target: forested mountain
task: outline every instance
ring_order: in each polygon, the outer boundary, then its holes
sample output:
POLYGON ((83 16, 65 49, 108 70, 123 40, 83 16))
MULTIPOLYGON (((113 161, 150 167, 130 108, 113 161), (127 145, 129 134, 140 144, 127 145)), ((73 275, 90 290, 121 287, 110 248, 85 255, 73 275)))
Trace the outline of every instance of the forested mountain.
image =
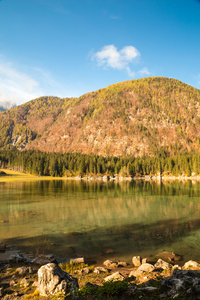
POLYGON ((159 77, 150 77, 142 79, 122 82, 97 91, 86 94, 78 98, 72 98, 42 97, 0 113, 0 147, 5 148, 12 145, 19 149, 34 149, 49 152, 75 152, 88 154, 124 156, 132 156, 136 157, 144 155, 154 157, 162 148, 171 156, 188 152, 200 152, 200 90, 192 87, 174 79, 159 77))

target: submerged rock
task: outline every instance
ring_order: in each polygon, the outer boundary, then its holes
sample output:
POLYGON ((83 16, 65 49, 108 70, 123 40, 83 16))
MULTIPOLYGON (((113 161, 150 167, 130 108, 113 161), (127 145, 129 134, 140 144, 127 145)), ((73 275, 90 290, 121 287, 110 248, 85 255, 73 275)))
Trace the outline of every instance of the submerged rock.
POLYGON ((42 266, 38 271, 38 282, 37 289, 39 292, 41 296, 44 296, 61 294, 67 295, 65 294, 78 290, 78 280, 62 270, 59 266, 53 263, 49 263, 49 264, 42 266))
POLYGON ((175 252, 170 252, 165 251, 161 252, 157 254, 153 257, 151 258, 157 260, 157 259, 161 259, 169 263, 174 263, 182 260, 182 256, 178 254, 173 253, 175 252))

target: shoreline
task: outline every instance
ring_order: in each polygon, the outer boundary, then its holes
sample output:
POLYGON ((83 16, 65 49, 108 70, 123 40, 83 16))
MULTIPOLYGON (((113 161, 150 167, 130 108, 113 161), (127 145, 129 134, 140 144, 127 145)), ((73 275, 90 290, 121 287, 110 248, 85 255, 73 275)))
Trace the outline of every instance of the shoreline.
POLYGON ((34 181, 32 180, 38 181, 43 180, 41 181, 50 180, 67 180, 84 181, 88 181, 111 182, 117 182, 128 181, 128 182, 141 180, 142 181, 155 182, 155 181, 160 183, 163 181, 189 181, 187 180, 198 182, 196 181, 200 181, 200 175, 187 176, 179 175, 175 176, 175 175, 171 176, 170 174, 169 176, 163 175, 165 176, 159 175, 146 175, 138 177, 130 176, 118 176, 120 175, 113 176, 105 175, 97 176, 87 175, 83 176, 65 177, 58 177, 46 176, 34 175, 27 173, 23 173, 16 171, 8 169, 4 169, 2 168, 1 167, 0 172, 5 172, 5 174, 0 174, 0 182, 26 181, 34 181))
POLYGON ((11 256, 7 262, 0 261, 0 296, 7 300, 18 299, 43 299, 41 296, 48 297, 44 299, 99 299, 98 294, 103 289, 103 299, 144 299, 159 299, 164 297, 164 299, 175 299, 178 295, 178 299, 199 299, 194 296, 199 295, 200 273, 200 264, 196 261, 190 260, 184 263, 181 256, 172 252, 164 252, 156 254, 151 261, 147 257, 133 256, 130 263, 116 259, 105 258, 103 262, 95 264, 86 260, 83 256, 72 259, 68 259, 64 262, 59 263, 51 254, 45 255, 39 255, 32 259, 20 253, 11 256), (77 281, 77 287, 74 294, 64 289, 59 294, 59 290, 54 294, 55 287, 52 291, 52 295, 49 291, 53 282, 53 276, 60 276, 64 270, 64 274, 70 274, 72 280, 77 281), (42 281, 46 286, 45 290, 47 294, 43 294, 40 284, 41 280, 38 276, 44 276, 42 281), (52 269, 54 273, 48 276, 46 274, 52 269), (41 275, 41 270, 44 270, 43 275, 41 275), (111 294, 108 288, 108 286, 111 290, 111 294), (112 293, 115 288, 115 294, 112 293))

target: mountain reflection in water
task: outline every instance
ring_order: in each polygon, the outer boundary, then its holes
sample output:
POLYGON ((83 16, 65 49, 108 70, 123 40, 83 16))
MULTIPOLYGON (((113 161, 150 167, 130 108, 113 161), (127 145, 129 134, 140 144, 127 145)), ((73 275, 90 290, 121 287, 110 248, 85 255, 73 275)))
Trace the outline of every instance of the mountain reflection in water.
POLYGON ((36 182, 24 182, 0 183, 0 240, 9 245, 16 246, 20 249, 34 254, 43 253, 53 253, 61 257, 73 257, 82 255, 100 260, 110 257, 120 258, 129 261, 133 255, 140 255, 155 254, 163 250, 176 252, 183 255, 185 259, 199 259, 198 254, 200 243, 200 221, 199 217, 200 203, 200 183, 184 182, 162 183, 137 181, 133 182, 117 182, 57 181, 40 181, 36 182))

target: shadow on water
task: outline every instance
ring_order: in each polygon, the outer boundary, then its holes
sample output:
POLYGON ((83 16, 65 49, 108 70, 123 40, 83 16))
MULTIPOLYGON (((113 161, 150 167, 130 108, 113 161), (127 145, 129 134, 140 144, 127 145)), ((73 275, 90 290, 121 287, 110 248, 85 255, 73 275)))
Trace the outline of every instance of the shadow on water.
POLYGON ((109 257, 123 258, 130 260, 133 255, 139 255, 154 254, 163 250, 176 252, 188 258, 199 259, 200 235, 200 219, 198 219, 200 207, 200 182, 193 183, 189 181, 180 183, 175 181, 171 183, 167 182, 162 183, 138 181, 128 182, 119 182, 53 181, 23 182, 0 183, 0 219, 6 222, 0 224, 0 239, 10 245, 15 246, 24 251, 37 255, 41 253, 51 253, 64 258, 82 255, 91 257, 99 261, 109 257))
MULTIPOLYGON (((4 239, 7 244, 14 245, 27 253, 31 253, 33 255, 52 253, 57 256, 64 259, 72 257, 83 256, 94 259, 98 261, 102 261, 108 257, 125 258, 130 261, 133 255, 142 255, 155 254, 160 251, 174 251, 170 248, 174 243, 179 244, 181 240, 188 237, 200 229, 200 219, 196 219, 191 221, 186 221, 174 219, 161 221, 148 225, 136 224, 120 226, 114 226, 110 228, 102 229, 89 230, 83 233, 77 232, 70 232, 60 235, 49 234, 38 236, 34 238, 26 238, 4 239)), ((189 259, 195 255, 193 247, 186 244, 184 250, 182 246, 177 249, 178 253, 184 255, 184 259, 189 259)), ((196 258, 199 259, 199 251, 196 258)))

